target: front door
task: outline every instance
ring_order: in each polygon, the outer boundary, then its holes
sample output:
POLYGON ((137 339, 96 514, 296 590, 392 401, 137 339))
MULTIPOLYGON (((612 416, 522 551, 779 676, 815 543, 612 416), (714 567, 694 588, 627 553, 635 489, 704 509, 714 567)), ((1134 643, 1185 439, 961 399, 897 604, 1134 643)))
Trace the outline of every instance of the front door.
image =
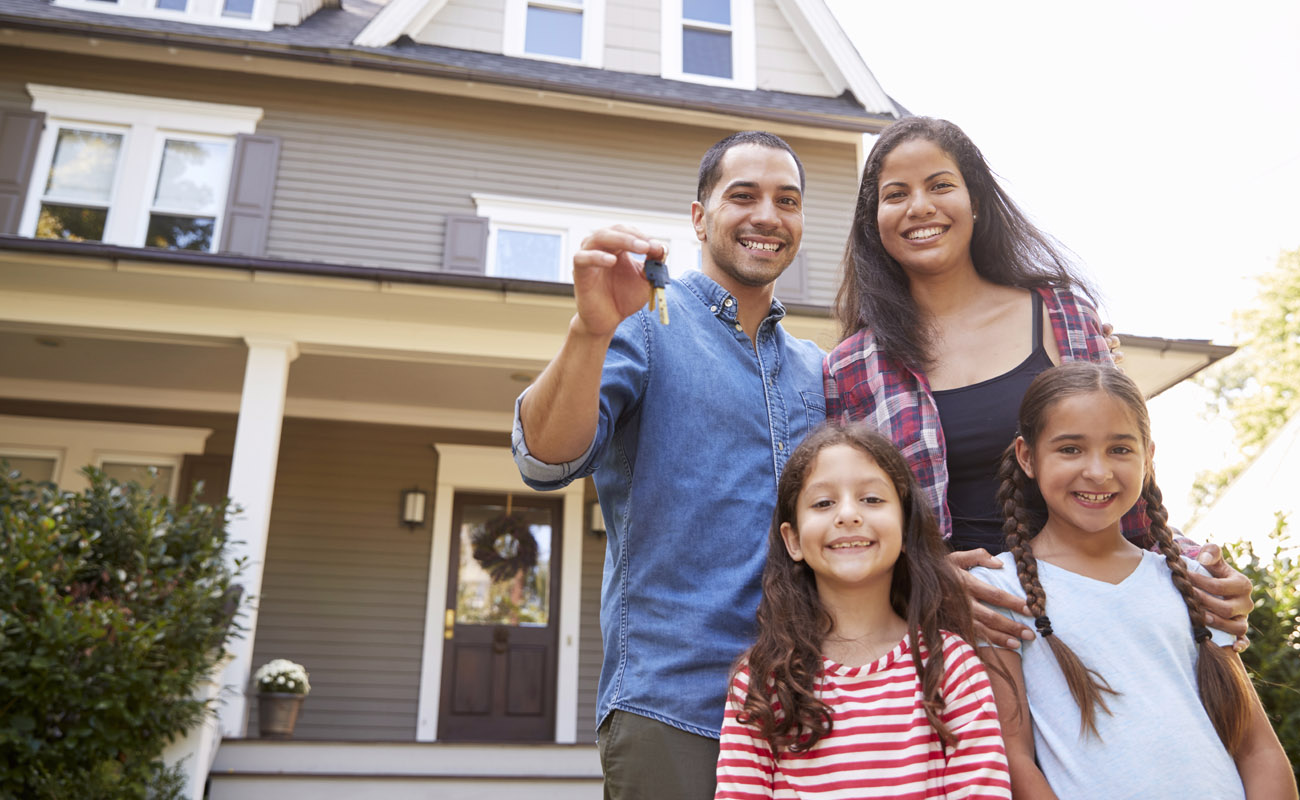
POLYGON ((553 741, 555 733, 555 688, 562 500, 537 497, 457 493, 453 504, 452 530, 438 737, 442 741, 553 741))

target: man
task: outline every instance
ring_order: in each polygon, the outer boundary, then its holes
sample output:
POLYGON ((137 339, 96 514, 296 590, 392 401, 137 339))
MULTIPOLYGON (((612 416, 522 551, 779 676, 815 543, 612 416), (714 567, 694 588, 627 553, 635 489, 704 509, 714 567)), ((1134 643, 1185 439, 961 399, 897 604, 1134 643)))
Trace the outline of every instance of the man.
POLYGON ((573 261, 577 309, 560 352, 518 402, 513 448, 522 473, 533 488, 554 489, 594 471, 609 536, 600 615, 605 651, 598 696, 599 735, 607 798, 712 798, 728 668, 752 638, 766 538, 780 471, 792 447, 824 416, 820 350, 811 342, 795 339, 779 326, 785 310, 773 297, 773 284, 796 255, 802 236, 804 170, 790 146, 772 134, 746 131, 721 140, 704 155, 691 219, 703 250, 701 272, 689 272, 666 289, 670 326, 645 309, 649 286, 632 255, 663 257, 663 248, 627 228, 604 229, 587 238, 573 261))

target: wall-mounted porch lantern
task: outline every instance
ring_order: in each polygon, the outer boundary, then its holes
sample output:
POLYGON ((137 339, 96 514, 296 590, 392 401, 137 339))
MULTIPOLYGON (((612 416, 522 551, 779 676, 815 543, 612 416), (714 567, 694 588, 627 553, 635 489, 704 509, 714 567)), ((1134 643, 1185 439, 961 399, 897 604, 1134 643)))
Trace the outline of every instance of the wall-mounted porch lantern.
POLYGON ((400 519, 402 523, 414 529, 425 524, 425 514, 428 497, 428 492, 414 488, 401 491, 401 504, 400 519))

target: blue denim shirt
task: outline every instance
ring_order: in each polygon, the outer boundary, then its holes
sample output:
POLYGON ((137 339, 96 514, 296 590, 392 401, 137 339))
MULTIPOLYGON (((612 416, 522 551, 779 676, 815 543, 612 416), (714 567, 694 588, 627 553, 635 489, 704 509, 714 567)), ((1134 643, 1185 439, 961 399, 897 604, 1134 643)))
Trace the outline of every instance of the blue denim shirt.
POLYGON ((539 490, 555 489, 593 472, 607 527, 607 547, 601 596, 601 624, 605 654, 599 683, 597 727, 614 708, 650 717, 696 734, 719 738, 730 666, 753 639, 761 573, 779 476, 791 450, 824 416, 821 350, 811 342, 790 337, 779 324, 785 309, 776 301, 758 330, 756 347, 738 325, 736 299, 704 274, 691 271, 666 289, 671 325, 664 326, 645 308, 623 321, 610 347, 603 368, 598 429, 588 453, 567 465, 547 465, 528 455, 516 403, 512 450, 527 485, 539 490))

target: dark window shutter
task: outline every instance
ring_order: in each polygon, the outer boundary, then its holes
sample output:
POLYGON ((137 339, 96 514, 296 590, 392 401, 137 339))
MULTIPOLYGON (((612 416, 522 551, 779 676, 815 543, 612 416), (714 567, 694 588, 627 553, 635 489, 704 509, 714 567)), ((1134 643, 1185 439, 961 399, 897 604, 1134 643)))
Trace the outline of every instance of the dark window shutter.
POLYGON ((265 255, 280 146, 280 138, 271 136, 241 134, 237 137, 220 248, 220 252, 258 257, 265 255))
POLYGON ((465 215, 448 215, 445 219, 444 248, 442 270, 448 272, 481 275, 485 273, 486 266, 489 220, 485 217, 465 215))
POLYGON ((774 293, 776 298, 784 302, 804 302, 807 298, 807 260, 806 251, 801 249, 787 268, 776 280, 774 293))
POLYGON ((13 234, 17 233, 45 117, 44 112, 0 110, 0 233, 13 234))

